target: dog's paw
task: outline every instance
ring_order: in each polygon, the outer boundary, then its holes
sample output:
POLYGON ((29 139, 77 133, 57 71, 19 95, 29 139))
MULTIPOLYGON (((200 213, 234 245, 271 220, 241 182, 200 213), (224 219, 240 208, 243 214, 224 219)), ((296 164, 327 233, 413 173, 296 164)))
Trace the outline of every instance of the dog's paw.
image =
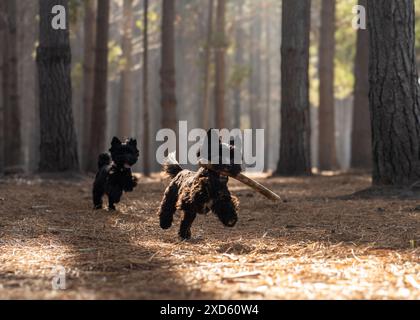
POLYGON ((179 234, 180 238, 183 240, 187 240, 191 239, 191 237, 192 235, 190 230, 189 229, 187 230, 180 230, 178 234, 179 234))
POLYGON ((111 211, 116 211, 116 207, 113 205, 112 205, 108 207, 108 210, 111 211))
POLYGON ((103 209, 103 205, 101 204, 97 205, 94 205, 94 209, 93 207, 94 210, 99 210, 103 209))
POLYGON ((226 227, 234 227, 236 224, 238 220, 236 217, 232 217, 231 219, 224 220, 223 223, 226 227))
POLYGON ((170 219, 160 219, 160 227, 165 230, 170 228, 172 225, 172 220, 170 219))

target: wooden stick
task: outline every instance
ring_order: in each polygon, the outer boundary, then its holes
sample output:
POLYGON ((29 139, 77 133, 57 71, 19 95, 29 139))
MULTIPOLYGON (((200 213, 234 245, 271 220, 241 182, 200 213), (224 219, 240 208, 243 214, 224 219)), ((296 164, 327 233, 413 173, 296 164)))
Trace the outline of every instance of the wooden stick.
POLYGON ((279 201, 281 200, 280 196, 275 193, 261 184, 255 180, 248 177, 241 173, 236 176, 231 177, 241 182, 262 194, 263 195, 270 200, 275 201, 279 201))
MULTIPOLYGON (((275 193, 261 184, 255 180, 248 177, 241 173, 235 176, 231 175, 229 172, 223 171, 217 171, 218 172, 223 175, 228 176, 239 181, 260 193, 270 200, 274 201, 278 201, 281 200, 280 196, 279 196, 275 193)), ((210 170, 216 171, 216 170, 214 170, 212 165, 208 164, 200 163, 200 166, 210 170)))

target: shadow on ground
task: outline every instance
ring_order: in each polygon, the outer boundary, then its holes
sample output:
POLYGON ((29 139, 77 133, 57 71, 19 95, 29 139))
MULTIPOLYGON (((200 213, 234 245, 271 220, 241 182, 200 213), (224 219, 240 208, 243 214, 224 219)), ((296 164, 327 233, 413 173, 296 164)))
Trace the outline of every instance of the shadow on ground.
POLYGON ((117 212, 92 211, 90 201, 90 178, 71 182, 52 180, 26 179, 0 182, 0 204, 3 210, 0 219, 0 298, 168 299, 234 299, 263 298, 267 299, 366 298, 415 298, 420 296, 414 280, 420 271, 417 244, 420 238, 420 215, 417 200, 388 198, 352 198, 347 196, 370 186, 369 176, 360 175, 344 175, 331 177, 291 178, 273 178, 260 180, 282 197, 282 202, 272 203, 241 184, 232 181, 230 190, 240 198, 241 204, 238 225, 232 229, 224 228, 213 215, 199 216, 193 226, 193 240, 181 243, 176 235, 180 217, 176 217, 173 228, 167 231, 160 230, 155 212, 167 183, 156 176, 152 179, 143 179, 134 193, 126 194, 117 212), (64 266, 67 272, 67 291, 51 291, 51 269, 58 265, 64 266))
MULTIPOLYGON (((91 211, 89 181, 67 182, 54 179, 48 181, 26 180, 17 180, 0 183, 0 199, 3 212, 0 218, 0 275, 0 298, 79 298, 96 299, 123 298, 138 299, 171 298, 187 299, 191 297, 211 299, 213 294, 202 292, 198 289, 186 288, 182 278, 172 271, 174 266, 172 261, 157 255, 159 247, 152 235, 156 227, 152 211, 145 214, 151 201, 135 201, 135 206, 123 207, 124 211, 110 212, 106 210, 91 211), (52 290, 53 269, 62 265, 66 270, 66 290, 60 291, 52 290)), ((126 196, 126 202, 130 202, 126 196)))

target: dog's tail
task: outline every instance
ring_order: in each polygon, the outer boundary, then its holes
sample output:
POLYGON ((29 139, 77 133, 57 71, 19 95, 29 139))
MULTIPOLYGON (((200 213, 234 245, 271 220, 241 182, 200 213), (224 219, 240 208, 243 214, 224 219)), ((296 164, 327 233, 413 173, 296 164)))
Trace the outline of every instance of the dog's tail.
POLYGON ((173 152, 169 154, 163 166, 163 172, 165 173, 172 178, 175 178, 178 174, 180 172, 183 170, 182 168, 179 164, 176 159, 175 152, 173 152))
POLYGON ((98 160, 98 169, 102 168, 103 167, 111 164, 112 160, 111 161, 111 156, 107 153, 103 153, 99 155, 98 160))

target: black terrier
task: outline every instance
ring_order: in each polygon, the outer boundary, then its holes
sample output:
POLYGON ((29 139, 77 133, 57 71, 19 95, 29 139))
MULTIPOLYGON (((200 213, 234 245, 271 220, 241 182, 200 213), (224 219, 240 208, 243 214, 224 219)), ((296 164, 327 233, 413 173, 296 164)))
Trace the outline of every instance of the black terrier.
POLYGON ((137 184, 137 179, 132 174, 131 167, 138 161, 139 151, 137 148, 137 141, 134 139, 128 139, 126 142, 122 143, 118 138, 114 137, 111 143, 110 153, 104 153, 99 156, 98 161, 98 171, 96 175, 93 187, 93 201, 95 209, 102 209, 103 204, 102 199, 105 194, 108 196, 109 204, 109 210, 115 210, 115 204, 120 202, 123 191, 127 192, 131 192, 137 184))
POLYGON ((212 133, 215 131, 209 130, 206 140, 198 154, 199 158, 201 153, 201 158, 212 162, 212 170, 202 167, 196 172, 187 170, 183 170, 176 160, 172 153, 168 158, 168 162, 163 166, 163 171, 173 179, 166 190, 158 212, 160 219, 160 225, 162 229, 167 229, 171 227, 173 220, 173 216, 177 209, 183 212, 179 235, 183 239, 191 239, 191 226, 197 214, 205 214, 211 211, 216 214, 220 221, 227 227, 233 227, 236 223, 238 219, 237 212, 239 205, 238 199, 232 195, 228 189, 228 177, 219 173, 222 172, 228 172, 234 176, 238 174, 242 171, 242 165, 234 163, 235 142, 231 139, 230 144, 221 143, 219 136, 212 133), (211 146, 211 141, 217 141, 219 144, 219 154, 212 157, 211 146), (222 160, 227 153, 230 158, 226 165, 222 160))

